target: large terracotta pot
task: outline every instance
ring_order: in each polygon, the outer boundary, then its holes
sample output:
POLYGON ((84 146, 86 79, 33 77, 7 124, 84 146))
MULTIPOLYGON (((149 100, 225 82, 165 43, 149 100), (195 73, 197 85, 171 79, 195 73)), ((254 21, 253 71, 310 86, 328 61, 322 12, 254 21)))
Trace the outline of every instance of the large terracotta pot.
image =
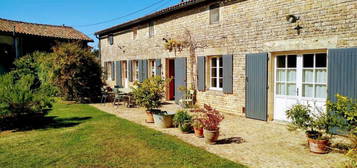
POLYGON ((219 129, 212 131, 204 129, 204 133, 205 143, 208 144, 215 144, 219 136, 219 129))
POLYGON ((194 133, 196 137, 202 138, 204 137, 203 133, 204 135, 203 131, 204 133, 203 128, 194 128, 194 133))
POLYGON ((147 117, 146 122, 149 123, 154 123, 153 112, 149 111, 146 111, 147 117))
POLYGON ((309 138, 308 141, 309 147, 311 152, 319 154, 324 154, 328 152, 328 147, 327 149, 329 142, 328 140, 321 140, 313 139, 309 138))

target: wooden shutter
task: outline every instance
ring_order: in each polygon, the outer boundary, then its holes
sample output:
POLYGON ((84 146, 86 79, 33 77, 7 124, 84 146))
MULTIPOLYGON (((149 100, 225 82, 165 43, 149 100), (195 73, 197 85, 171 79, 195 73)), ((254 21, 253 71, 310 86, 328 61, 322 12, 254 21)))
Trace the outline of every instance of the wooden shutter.
MULTIPOLYGON (((120 61, 116 61, 115 64, 116 74, 116 78, 115 82, 116 80, 116 85, 120 87, 122 87, 122 74, 121 63, 120 61)), ((113 66, 114 68, 114 65, 113 66)))
POLYGON ((233 55, 224 55, 223 58, 223 92, 227 94, 232 94, 233 92, 233 55))
POLYGON ((198 57, 197 58, 197 89, 200 91, 205 91, 205 75, 206 77, 205 72, 205 60, 206 60, 204 56, 200 56, 198 57))
POLYGON ((332 102, 336 101, 336 93, 350 98, 357 99, 357 48, 349 48, 347 49, 329 49, 328 52, 328 97, 332 102))
POLYGON ((267 71, 268 71, 268 53, 260 53, 258 54, 248 54, 246 57, 246 116, 249 118, 267 121, 267 101, 268 75, 267 71))
POLYGON ((128 80, 131 82, 133 82, 133 73, 132 75, 133 70, 132 63, 133 61, 132 60, 128 60, 128 66, 127 64, 128 68, 128 80))
POLYGON ((138 73, 139 80, 138 78, 139 82, 143 82, 143 60, 138 60, 138 64, 139 74, 138 73))
POLYGON ((107 80, 108 80, 108 62, 104 62, 104 79, 107 80))
POLYGON ((111 62, 111 66, 112 64, 111 69, 111 75, 112 81, 115 81, 115 67, 114 62, 111 62))
POLYGON ((155 66, 156 64, 155 70, 156 68, 156 74, 157 76, 161 76, 161 59, 156 59, 155 62, 156 60, 155 66))
POLYGON ((148 60, 142 60, 143 64, 142 62, 143 68, 142 66, 143 70, 143 81, 148 78, 148 60))
POLYGON ((178 89, 181 87, 187 87, 187 71, 186 62, 186 58, 176 58, 175 61, 175 102, 178 103, 179 103, 179 100, 183 98, 184 93, 178 89))

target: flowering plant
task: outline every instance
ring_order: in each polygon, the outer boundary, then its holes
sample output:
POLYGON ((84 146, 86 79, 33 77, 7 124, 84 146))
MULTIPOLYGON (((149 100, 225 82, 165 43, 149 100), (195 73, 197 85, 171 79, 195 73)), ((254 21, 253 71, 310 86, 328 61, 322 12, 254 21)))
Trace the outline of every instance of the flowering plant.
POLYGON ((208 105, 206 105, 205 103, 204 108, 199 108, 194 110, 195 113, 198 113, 196 120, 200 121, 200 123, 202 123, 204 129, 211 131, 214 131, 219 129, 219 125, 220 123, 224 118, 224 116, 217 110, 208 105))

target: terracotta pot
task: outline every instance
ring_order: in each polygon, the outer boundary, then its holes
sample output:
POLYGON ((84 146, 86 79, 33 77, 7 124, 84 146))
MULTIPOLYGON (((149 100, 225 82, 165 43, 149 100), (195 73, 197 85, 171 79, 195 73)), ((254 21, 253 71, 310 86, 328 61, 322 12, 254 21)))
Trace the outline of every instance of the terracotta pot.
POLYGON ((219 129, 212 131, 204 129, 204 133, 205 143, 208 144, 215 144, 219 136, 219 129))
POLYGON ((200 137, 198 138, 203 138, 204 137, 203 132, 203 128, 194 128, 194 132, 195 136, 200 137))
POLYGON ((147 117, 146 122, 149 123, 154 123, 153 113, 150 111, 146 111, 147 117))
POLYGON ((327 140, 321 140, 313 139, 309 138, 308 141, 309 147, 311 152, 319 154, 324 154, 328 152, 327 148, 328 146, 329 141, 327 140))

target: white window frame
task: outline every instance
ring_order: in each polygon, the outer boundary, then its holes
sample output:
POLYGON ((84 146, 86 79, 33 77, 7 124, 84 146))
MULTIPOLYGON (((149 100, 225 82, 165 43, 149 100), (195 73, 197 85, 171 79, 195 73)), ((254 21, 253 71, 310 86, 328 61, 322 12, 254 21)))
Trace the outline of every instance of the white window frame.
POLYGON ((150 70, 149 74, 150 72, 149 77, 153 77, 156 76, 156 62, 157 61, 153 60, 148 61, 150 62, 150 70))
POLYGON ((133 62, 132 74, 133 72, 133 81, 135 81, 139 79, 139 67, 138 62, 139 61, 135 60, 133 62))
POLYGON ((222 71, 223 71, 223 63, 222 66, 221 68, 220 65, 220 59, 221 57, 223 62, 223 60, 222 56, 213 56, 209 57, 209 62, 208 66, 210 74, 209 72, 209 90, 223 91, 223 83, 221 88, 219 85, 219 80, 222 79, 222 83, 224 82, 223 79, 223 73, 222 73, 222 77, 219 76, 221 70, 220 70, 222 67, 222 71), (216 74, 216 80, 215 78, 217 86, 216 87, 212 86, 213 71, 211 70, 213 69, 212 64, 212 59, 215 58, 216 58, 216 63, 217 63, 215 68, 217 69, 216 74))

